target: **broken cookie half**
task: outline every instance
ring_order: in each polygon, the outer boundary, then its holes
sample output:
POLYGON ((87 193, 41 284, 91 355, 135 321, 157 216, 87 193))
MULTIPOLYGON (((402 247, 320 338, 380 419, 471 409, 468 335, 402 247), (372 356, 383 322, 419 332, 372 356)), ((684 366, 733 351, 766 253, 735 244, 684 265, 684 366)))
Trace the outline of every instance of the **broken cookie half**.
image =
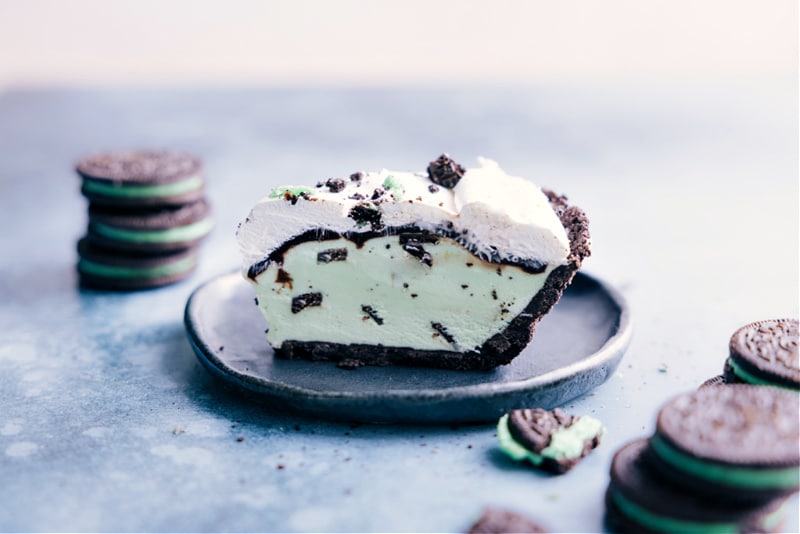
POLYGON ((404 364, 455 369, 490 369, 510 362, 531 341, 537 321, 553 307, 590 251, 588 221, 582 210, 567 205, 566 198, 542 190, 529 181, 506 174, 494 161, 479 159, 479 167, 467 169, 444 155, 429 164, 426 172, 357 172, 346 178, 331 178, 310 186, 281 186, 257 203, 236 233, 244 260, 243 275, 255 286, 256 300, 268 323, 267 338, 279 358, 333 360, 344 366, 404 364))

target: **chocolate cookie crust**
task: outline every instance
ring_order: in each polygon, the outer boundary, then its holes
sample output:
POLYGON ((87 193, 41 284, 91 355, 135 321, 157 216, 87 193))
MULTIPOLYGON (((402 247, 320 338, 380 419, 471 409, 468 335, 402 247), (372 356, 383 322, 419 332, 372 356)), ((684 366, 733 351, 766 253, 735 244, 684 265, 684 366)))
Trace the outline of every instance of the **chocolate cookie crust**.
POLYGON ((480 351, 462 352, 435 350, 418 350, 402 347, 298 341, 286 340, 275 352, 278 357, 289 359, 301 359, 317 361, 335 361, 343 368, 352 368, 364 365, 410 365, 462 370, 487 370, 509 363, 530 343, 539 320, 551 310, 573 278, 585 258, 591 254, 591 248, 588 218, 580 208, 568 205, 567 198, 545 190, 550 203, 565 229, 570 243, 570 253, 565 264, 558 267, 549 274, 544 285, 520 313, 509 324, 506 329, 494 335, 480 347, 480 351))

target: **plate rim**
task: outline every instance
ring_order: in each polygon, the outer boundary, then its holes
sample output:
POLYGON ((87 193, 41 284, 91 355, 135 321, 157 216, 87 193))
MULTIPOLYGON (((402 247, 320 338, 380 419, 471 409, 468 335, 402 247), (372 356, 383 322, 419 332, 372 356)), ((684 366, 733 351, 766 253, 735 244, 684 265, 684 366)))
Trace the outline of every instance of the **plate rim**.
POLYGON ((219 358, 208 344, 204 342, 198 332, 194 313, 204 293, 210 286, 237 277, 243 285, 248 283, 241 276, 241 270, 222 273, 207 280, 194 289, 188 298, 184 310, 184 324, 190 344, 201 363, 217 376, 259 395, 275 395, 284 399, 288 396, 300 396, 309 401, 333 401, 337 400, 360 401, 382 401, 427 402, 455 396, 471 400, 505 396, 513 393, 528 392, 569 379, 604 363, 612 363, 615 367, 630 343, 633 329, 630 307, 626 300, 618 290, 599 278, 582 271, 576 272, 576 278, 583 278, 599 286, 619 310, 615 331, 598 350, 577 361, 542 374, 522 379, 499 383, 486 382, 468 385, 449 386, 440 388, 406 389, 361 392, 347 391, 326 391, 288 384, 260 376, 244 373, 232 367, 219 358))

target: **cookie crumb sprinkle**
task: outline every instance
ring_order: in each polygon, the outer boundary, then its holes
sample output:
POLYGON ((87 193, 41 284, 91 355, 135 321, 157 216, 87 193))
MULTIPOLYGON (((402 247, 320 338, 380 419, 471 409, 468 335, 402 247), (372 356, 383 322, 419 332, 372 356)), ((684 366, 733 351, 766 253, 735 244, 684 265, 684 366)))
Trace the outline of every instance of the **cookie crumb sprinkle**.
POLYGON ((440 156, 434 161, 429 164, 428 169, 428 175, 430 180, 436 184, 446 188, 451 189, 455 187, 466 172, 465 168, 453 160, 449 155, 445 153, 440 156))

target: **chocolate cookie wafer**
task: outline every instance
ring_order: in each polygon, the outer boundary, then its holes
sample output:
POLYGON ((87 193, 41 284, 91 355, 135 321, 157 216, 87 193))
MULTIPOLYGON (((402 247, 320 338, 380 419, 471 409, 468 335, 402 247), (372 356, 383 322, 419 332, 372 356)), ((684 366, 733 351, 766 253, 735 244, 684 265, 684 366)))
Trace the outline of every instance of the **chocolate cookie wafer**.
POLYGON ((126 252, 160 253, 185 249, 194 246, 207 236, 213 226, 210 208, 206 200, 202 199, 183 206, 158 208, 143 210, 126 210, 100 205, 90 205, 89 211, 88 237, 93 244, 110 249, 126 252))
POLYGON ((571 469, 592 450, 597 447, 605 430, 600 422, 590 417, 568 415, 558 408, 551 411, 537 408, 514 410, 503 416, 498 423, 497 433, 501 448, 505 452, 513 459, 519 461, 526 460, 535 466, 552 473, 561 474, 571 469))
POLYGON ((690 491, 696 491, 730 500, 765 500, 795 492, 800 484, 800 449, 797 444, 800 431, 798 400, 797 394, 777 388, 735 384, 730 384, 718 387, 703 387, 694 392, 680 395, 667 402, 659 412, 655 433, 650 440, 648 460, 665 477, 690 491))
POLYGON ((721 500, 705 494, 689 491, 674 485, 660 477, 647 461, 648 439, 639 439, 624 446, 614 456, 610 471, 610 482, 606 494, 606 522, 609 529, 615 532, 629 532, 633 533, 654 532, 672 533, 681 532, 729 532, 733 533, 778 532, 785 518, 784 497, 766 501, 745 503, 721 500))
POLYGON ((198 200, 203 197, 205 184, 202 174, 202 165, 198 158, 182 152, 141 150, 143 151, 124 151, 100 153, 85 157, 78 162, 76 169, 82 180, 81 191, 92 203, 128 207, 144 207, 180 205, 198 200))
POLYGON ((705 381, 701 384, 700 388, 707 387, 712 387, 724 385, 727 383, 724 375, 718 375, 705 381))
POLYGON ((162 255, 136 255, 110 251, 93 245, 85 238, 78 242, 79 259, 77 267, 81 286, 88 288, 107 290, 135 290, 155 288, 170 284, 184 279, 194 271, 197 261, 196 249, 190 249, 162 255))
POLYGON ((509 533, 524 534, 535 534, 548 532, 545 528, 531 519, 518 513, 503 509, 497 508, 486 508, 481 516, 468 530, 467 534, 505 534, 509 533))
POLYGON ((797 319, 779 319, 759 321, 743 326, 732 335, 729 345, 729 355, 723 372, 727 383, 746 383, 758 385, 772 385, 796 391, 800 390, 800 358, 798 348, 800 333, 797 319))

